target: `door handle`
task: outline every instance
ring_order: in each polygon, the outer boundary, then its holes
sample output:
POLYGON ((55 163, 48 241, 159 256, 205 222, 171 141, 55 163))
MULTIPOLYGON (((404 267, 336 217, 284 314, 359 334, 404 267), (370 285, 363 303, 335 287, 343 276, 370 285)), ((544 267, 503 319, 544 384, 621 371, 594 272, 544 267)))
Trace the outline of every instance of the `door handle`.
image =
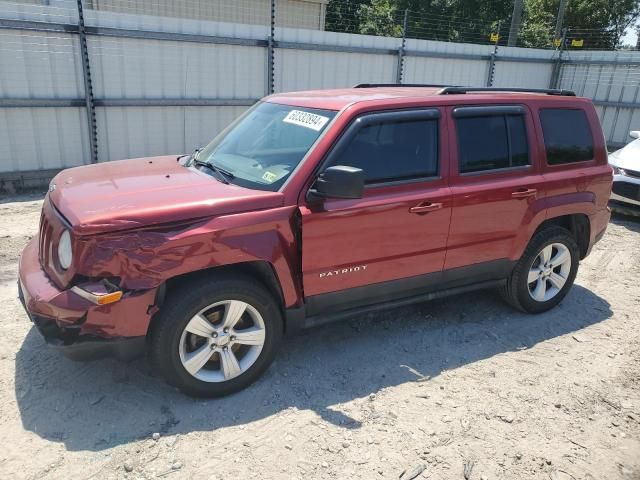
POLYGON ((536 189, 521 189, 523 190, 518 190, 511 193, 512 198, 524 198, 534 196, 536 195, 537 191, 536 189))
POLYGON ((426 213, 437 210, 442 209, 443 205, 442 203, 436 203, 426 202, 410 208, 408 212, 418 214, 422 213, 426 213))

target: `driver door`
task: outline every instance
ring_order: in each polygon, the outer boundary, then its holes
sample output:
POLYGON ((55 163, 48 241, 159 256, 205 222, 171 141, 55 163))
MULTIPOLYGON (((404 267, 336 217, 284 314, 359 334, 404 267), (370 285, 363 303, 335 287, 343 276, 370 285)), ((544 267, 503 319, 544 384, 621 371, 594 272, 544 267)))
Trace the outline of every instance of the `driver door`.
POLYGON ((441 173, 447 171, 448 148, 439 109, 417 110, 364 114, 352 122, 324 163, 322 170, 328 166, 345 165, 363 169, 366 181, 363 199, 324 199, 318 202, 307 202, 300 207, 302 218, 302 260, 303 282, 308 314, 327 313, 417 294, 437 285, 441 279, 451 213, 451 192, 441 173))

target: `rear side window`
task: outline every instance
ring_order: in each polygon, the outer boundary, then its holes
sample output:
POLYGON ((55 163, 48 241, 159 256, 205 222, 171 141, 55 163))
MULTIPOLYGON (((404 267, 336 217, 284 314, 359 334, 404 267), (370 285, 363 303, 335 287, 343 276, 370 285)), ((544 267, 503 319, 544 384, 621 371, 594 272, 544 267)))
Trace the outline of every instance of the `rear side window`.
POLYGON ((540 113, 548 164, 555 165, 591 160, 594 155, 593 139, 590 127, 584 111, 575 109, 542 109, 540 113))
POLYGON ((419 120, 402 120, 371 123, 360 128, 343 151, 336 158, 331 161, 331 165, 341 165, 350 166, 362 169, 365 174, 365 181, 370 184, 419 178, 433 177, 438 175, 438 119, 421 119, 419 120))
MULTIPOLYGON (((456 128, 458 140, 459 158, 459 168, 461 173, 468 173, 523 166, 529 165, 529 154, 524 115, 479 115, 477 116, 463 116, 456 118, 456 128)), ((456 109, 458 114, 464 113, 465 109, 456 109)))

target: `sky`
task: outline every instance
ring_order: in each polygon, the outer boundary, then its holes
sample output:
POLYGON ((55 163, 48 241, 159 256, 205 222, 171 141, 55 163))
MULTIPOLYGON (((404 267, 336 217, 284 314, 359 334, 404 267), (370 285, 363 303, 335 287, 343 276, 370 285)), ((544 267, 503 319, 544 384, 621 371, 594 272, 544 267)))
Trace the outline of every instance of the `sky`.
MULTIPOLYGON (((630 44, 634 47, 636 45, 638 36, 634 27, 630 27, 627 31, 625 35, 622 40, 624 44, 630 44)), ((636 25, 640 25, 640 21, 636 24, 636 25)))

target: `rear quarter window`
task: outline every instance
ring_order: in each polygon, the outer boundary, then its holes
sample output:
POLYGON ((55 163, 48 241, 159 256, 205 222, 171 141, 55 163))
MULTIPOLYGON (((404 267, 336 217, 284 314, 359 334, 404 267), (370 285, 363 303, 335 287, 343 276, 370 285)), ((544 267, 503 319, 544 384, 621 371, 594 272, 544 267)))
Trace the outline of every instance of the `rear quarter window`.
POLYGON ((540 119, 542 126, 548 165, 554 165, 567 164, 591 160, 594 156, 594 150, 592 133, 585 111, 577 109, 540 109, 540 119))

